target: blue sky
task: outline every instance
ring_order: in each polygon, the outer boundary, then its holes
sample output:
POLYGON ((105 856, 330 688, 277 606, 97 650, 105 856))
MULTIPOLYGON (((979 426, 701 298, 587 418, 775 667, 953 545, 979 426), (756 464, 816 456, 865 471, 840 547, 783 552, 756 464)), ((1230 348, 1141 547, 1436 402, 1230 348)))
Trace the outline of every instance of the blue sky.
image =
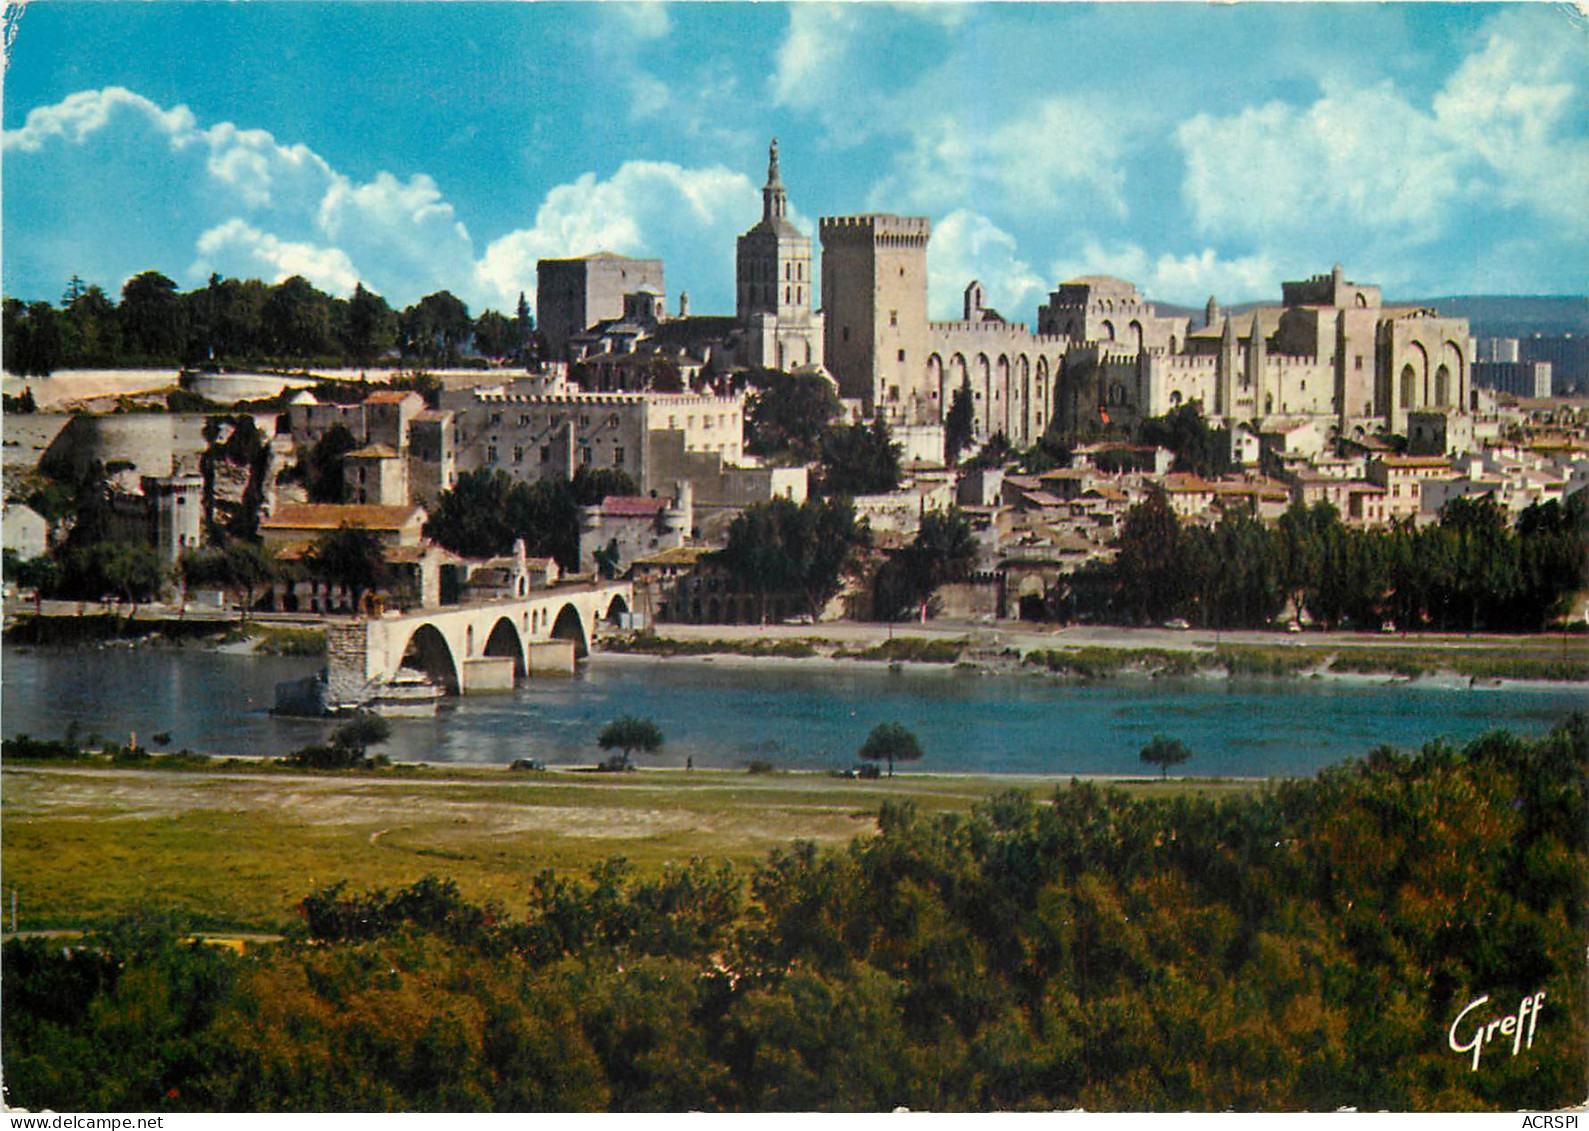
POLYGON ((734 237, 758 217, 768 138, 779 136, 792 208, 808 232, 818 216, 880 210, 932 217, 932 312, 952 315, 966 281, 977 276, 1005 315, 1029 321, 1056 281, 1102 272, 1133 279, 1154 299, 1196 305, 1277 297, 1279 282, 1344 266, 1350 278, 1381 283, 1390 297, 1466 293, 1585 293, 1589 282, 1589 25, 1568 8, 1544 4, 1158 4, 92 3, 38 0, 7 17, 16 35, 4 81, 3 285, 8 296, 55 299, 73 273, 113 291, 137 271, 157 267, 187 289, 211 273, 275 280, 296 272, 339 294, 361 280, 399 306, 446 287, 478 311, 533 296, 536 259, 606 250, 665 258, 670 304, 686 289, 695 312, 732 312, 734 237))

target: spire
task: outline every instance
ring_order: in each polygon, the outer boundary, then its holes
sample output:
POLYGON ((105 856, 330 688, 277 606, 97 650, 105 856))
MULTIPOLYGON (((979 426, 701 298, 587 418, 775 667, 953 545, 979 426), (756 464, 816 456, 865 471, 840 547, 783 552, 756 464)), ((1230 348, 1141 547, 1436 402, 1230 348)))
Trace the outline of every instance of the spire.
POLYGON ((777 139, 773 138, 769 147, 768 181, 763 190, 764 204, 763 222, 778 220, 784 218, 786 211, 786 194, 780 178, 778 144, 777 139))
POLYGON ((1216 297, 1211 295, 1209 298, 1205 308, 1205 327, 1212 327, 1219 321, 1221 310, 1216 297))
POLYGON ((1235 329, 1231 318, 1227 316, 1224 320, 1222 337, 1222 341, 1227 344, 1232 346, 1236 343, 1237 337, 1235 329))

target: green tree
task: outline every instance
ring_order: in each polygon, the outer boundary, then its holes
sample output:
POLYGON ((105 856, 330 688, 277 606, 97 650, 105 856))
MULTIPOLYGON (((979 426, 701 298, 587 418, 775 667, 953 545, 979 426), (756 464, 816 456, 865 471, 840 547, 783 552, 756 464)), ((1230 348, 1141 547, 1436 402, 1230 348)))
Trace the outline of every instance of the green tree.
POLYGON ((638 718, 625 715, 606 724, 599 733, 597 740, 599 747, 604 750, 620 749, 624 766, 629 766, 631 752, 636 750, 649 754, 661 748, 664 742, 663 734, 654 722, 648 718, 638 718))
POLYGON ((895 762, 916 761, 923 757, 922 747, 914 734, 896 721, 877 725, 871 732, 857 754, 861 759, 874 762, 886 760, 888 764, 888 776, 893 777, 895 762))
POLYGON ((352 719, 338 726, 333 732, 331 739, 333 745, 347 749, 359 761, 363 760, 369 747, 383 743, 390 738, 392 728, 389 722, 380 715, 370 712, 361 712, 352 719))
POLYGON ((299 464, 296 470, 303 480, 310 501, 317 503, 342 503, 346 501, 346 485, 343 469, 343 456, 358 448, 358 442, 350 430, 339 423, 331 427, 313 446, 299 464))
POLYGON ((1193 756, 1191 750, 1178 740, 1161 735, 1155 735, 1153 739, 1140 750, 1139 757, 1143 763, 1161 767, 1161 777, 1167 778, 1168 768, 1186 763, 1193 756))
POLYGON ((263 324, 273 353, 282 359, 310 359, 330 352, 332 323, 330 298, 301 276, 294 275, 272 287, 262 313, 263 324))
POLYGON ((380 358, 394 345, 396 338, 397 318, 383 297, 368 290, 360 283, 356 284, 354 293, 348 301, 342 343, 350 358, 357 364, 368 365, 380 358))
POLYGON ((89 286, 63 309, 61 320, 63 340, 63 356, 67 367, 114 364, 120 360, 122 349, 119 315, 115 304, 99 286, 89 286))
POLYGON ((344 524, 340 529, 321 538, 310 552, 306 563, 311 574, 329 586, 338 586, 352 593, 354 609, 360 608, 364 595, 388 583, 390 573, 381 542, 372 531, 344 524))
POLYGON ((1179 612, 1184 602, 1187 581, 1180 558, 1181 529, 1180 522, 1161 494, 1156 492, 1128 512, 1120 534, 1114 572, 1123 609, 1139 623, 1156 621, 1179 612))
POLYGON ((972 441, 974 428, 974 408, 970 386, 964 384, 954 391, 949 409, 945 417, 945 461, 950 467, 956 464, 960 453, 969 447, 972 441))
POLYGON ((487 309, 474 320, 473 331, 475 353, 488 358, 503 358, 511 356, 515 352, 519 335, 514 323, 498 311, 487 309))
POLYGON ((453 487, 442 492, 425 527, 425 534, 446 548, 465 557, 483 558, 507 553, 518 533, 515 529, 510 501, 516 493, 515 480, 501 469, 483 468, 459 475, 453 487))
POLYGON ((122 335, 127 351, 139 359, 172 363, 180 358, 187 340, 186 310, 172 280, 156 271, 146 271, 129 279, 123 288, 119 312, 122 335))
POLYGON ((859 495, 885 493, 897 489, 900 479, 899 445, 893 443, 886 423, 879 416, 870 427, 862 424, 829 427, 822 435, 821 450, 820 493, 827 495, 859 495))
POLYGON ((1164 416, 1147 418, 1142 422, 1139 433, 1142 442, 1167 448, 1174 453, 1176 470, 1206 477, 1216 477, 1231 470, 1228 430, 1211 428, 1202 416, 1200 401, 1192 401, 1174 409, 1164 416))
POLYGON ((441 291, 427 296, 403 311, 398 320, 398 341, 404 355, 431 364, 456 364, 460 350, 472 331, 473 325, 466 305, 448 291, 441 291))
POLYGON ((846 499, 810 499, 799 505, 784 497, 746 507, 729 526, 726 548, 717 557, 743 587, 757 594, 761 617, 766 618, 767 596, 777 593, 797 593, 813 618, 838 591, 843 577, 854 565, 858 552, 870 543, 870 529, 855 521, 853 505, 846 499))
POLYGON ((879 572, 874 593, 874 605, 881 617, 896 620, 913 613, 925 623, 930 598, 941 585, 964 580, 973 571, 978 555, 978 547, 968 519, 958 507, 947 511, 930 511, 923 515, 918 533, 911 545, 897 552, 879 572))
POLYGON ((811 373, 791 374, 778 370, 755 370, 748 377, 756 389, 746 406, 746 450, 755 455, 772 458, 785 458, 795 463, 808 463, 821 457, 821 436, 832 420, 840 414, 842 407, 832 381, 811 373))

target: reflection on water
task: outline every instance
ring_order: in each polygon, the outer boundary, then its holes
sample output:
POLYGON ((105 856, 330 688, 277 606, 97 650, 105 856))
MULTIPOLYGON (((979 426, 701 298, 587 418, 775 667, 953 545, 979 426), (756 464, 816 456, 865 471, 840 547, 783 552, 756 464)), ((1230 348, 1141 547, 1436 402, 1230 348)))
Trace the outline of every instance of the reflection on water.
MULTIPOLYGON (((607 720, 624 713, 654 718, 668 739, 657 765, 738 766, 757 758, 788 769, 848 767, 869 730, 881 721, 899 721, 917 733, 927 753, 920 769, 963 772, 1116 774, 1144 772, 1136 752, 1157 733, 1178 737, 1195 751, 1188 772, 1212 775, 1305 775, 1386 742, 1407 748, 1441 736, 1461 742, 1500 726, 1537 734, 1587 702, 1583 688, 1479 689, 1317 681, 1133 680, 1087 686, 1034 677, 987 677, 948 669, 898 674, 860 662, 812 666, 649 661, 597 657, 575 679, 539 681, 508 694, 460 700, 432 719, 395 719, 393 739, 383 748, 393 759, 504 764, 525 756, 586 765, 598 756, 594 735, 607 720)), ((3 733, 59 736, 71 721, 112 741, 169 731, 175 746, 216 753, 280 754, 325 736, 331 724, 270 716, 275 683, 307 674, 313 663, 299 659, 131 649, 23 650, 3 650, 3 733)))

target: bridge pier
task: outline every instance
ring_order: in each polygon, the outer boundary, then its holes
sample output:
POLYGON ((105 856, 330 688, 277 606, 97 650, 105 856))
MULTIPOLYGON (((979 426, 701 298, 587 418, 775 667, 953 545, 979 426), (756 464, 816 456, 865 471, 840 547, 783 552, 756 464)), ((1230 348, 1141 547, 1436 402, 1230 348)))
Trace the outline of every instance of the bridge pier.
POLYGON ((483 694, 510 691, 518 678, 572 675, 579 657, 585 654, 599 624, 629 611, 632 601, 632 586, 623 582, 536 591, 524 598, 479 605, 442 607, 362 619, 326 621, 327 671, 321 694, 326 706, 334 709, 366 703, 398 674, 406 659, 451 694, 483 694))

